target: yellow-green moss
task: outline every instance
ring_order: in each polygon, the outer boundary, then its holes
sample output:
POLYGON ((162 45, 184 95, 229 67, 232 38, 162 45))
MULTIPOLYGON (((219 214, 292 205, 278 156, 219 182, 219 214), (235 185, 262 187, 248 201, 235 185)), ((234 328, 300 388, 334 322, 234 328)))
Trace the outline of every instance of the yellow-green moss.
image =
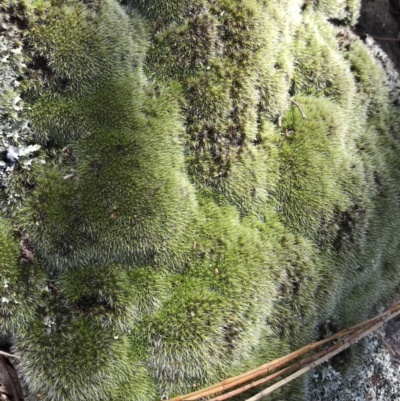
POLYGON ((304 2, 308 5, 313 5, 315 9, 323 13, 325 17, 338 22, 342 24, 351 25, 355 24, 359 16, 359 12, 361 5, 361 0, 312 0, 304 2))
POLYGON ((349 128, 343 111, 332 103, 322 99, 295 97, 306 116, 304 120, 296 106, 292 105, 291 109, 284 115, 283 134, 280 149, 281 166, 280 171, 280 180, 277 185, 275 195, 280 211, 290 226, 311 238, 323 249, 335 240, 338 230, 338 215, 352 205, 352 200, 360 193, 359 189, 363 187, 363 176, 357 174, 357 169, 353 168, 352 161, 347 152, 345 137, 349 128))
POLYGON ((34 318, 36 309, 40 303, 41 294, 44 287, 44 272, 35 261, 24 259, 20 249, 18 245, 18 241, 10 223, 4 219, 0 217, 0 336, 11 336, 20 330, 26 327, 29 322, 34 318))
MULTIPOLYGON (((129 81, 131 87, 138 87, 136 92, 138 96, 144 80, 141 74, 141 63, 146 47, 146 38, 145 29, 137 18, 132 20, 116 3, 108 2, 87 8, 81 2, 61 3, 48 9, 44 17, 34 24, 29 31, 26 39, 29 44, 28 50, 31 56, 31 73, 35 79, 28 80, 29 97, 33 105, 30 114, 37 138, 42 141, 50 141, 60 145, 67 143, 76 138, 80 138, 91 130, 96 111, 91 112, 92 107, 88 107, 88 102, 98 111, 96 104, 102 99, 99 94, 103 87, 111 82, 115 85, 103 91, 103 108, 109 98, 118 99, 121 103, 134 100, 126 100, 129 92, 120 90, 129 81)), ((119 121, 121 125, 126 127, 126 122, 123 117, 124 109, 108 107, 108 113, 121 114, 113 121, 119 121)), ((140 99, 135 99, 138 105, 140 99)))
POLYGON ((34 43, 40 43, 36 51, 48 60, 48 65, 55 75, 63 74, 64 63, 72 63, 73 58, 64 60, 59 54, 70 57, 70 53, 65 49, 64 32, 68 28, 74 35, 77 30, 86 41, 76 50, 85 53, 87 44, 95 41, 94 56, 84 56, 100 61, 92 67, 83 57, 81 67, 84 71, 75 71, 76 81, 71 77, 71 85, 65 94, 59 91, 52 76, 47 90, 34 90, 38 97, 32 108, 32 120, 38 136, 42 136, 41 116, 46 116, 45 122, 54 126, 56 130, 45 130, 47 139, 55 142, 72 141, 77 136, 69 121, 79 124, 81 138, 71 146, 76 162, 67 166, 60 164, 56 170, 51 165, 37 182, 37 188, 23 213, 22 219, 37 242, 38 251, 49 267, 57 268, 107 262, 110 258, 116 262, 144 264, 157 260, 168 262, 173 268, 173 255, 168 255, 168 242, 175 236, 182 236, 186 224, 196 212, 196 203, 193 192, 185 175, 179 137, 183 131, 174 99, 162 94, 155 94, 140 73, 140 59, 129 46, 130 37, 126 37, 130 25, 126 15, 122 21, 118 18, 123 11, 114 3, 103 3, 97 15, 100 26, 96 29, 85 20, 93 13, 83 8, 81 4, 60 7, 60 13, 54 11, 47 16, 52 34, 49 38, 32 36, 34 43), (77 103, 77 109, 68 107, 60 109, 54 102, 53 97, 63 103, 70 97, 77 103), (85 30, 87 26, 101 36, 88 39, 85 30), (63 122, 69 122, 66 126, 68 137, 63 134, 63 122), (85 121, 81 125, 80 116, 83 111, 85 121), (107 57, 114 67, 107 66, 107 57), (114 36, 124 43, 114 42, 114 36), (100 46, 101 52, 95 52, 96 46, 100 46), (73 12, 72 22, 67 18, 73 12), (80 85, 85 76, 85 84, 80 85), (74 90, 75 84, 80 90, 74 90), (118 29, 112 28, 117 23, 118 29))
POLYGON ((45 400, 67 400, 89 399, 93 400, 114 399, 117 394, 124 400, 146 400, 154 394, 154 388, 145 368, 139 364, 130 361, 128 357, 128 339, 122 333, 109 330, 94 322, 90 317, 81 315, 77 313, 71 316, 65 309, 63 313, 43 321, 38 319, 29 327, 28 331, 21 333, 15 346, 15 351, 19 354, 24 356, 19 367, 28 381, 30 390, 35 394, 41 394, 41 398, 45 400), (122 388, 135 392, 121 394, 122 388))
POLYGON ((297 24, 296 18, 287 20, 287 12, 293 17, 300 9, 292 0, 279 5, 267 4, 252 0, 239 2, 225 0, 218 2, 204 2, 189 12, 185 20, 163 25, 161 29, 155 30, 152 43, 146 60, 146 64, 150 74, 160 80, 179 81, 183 98, 182 103, 186 118, 186 131, 185 144, 190 177, 199 188, 220 188, 236 164, 240 162, 240 153, 259 137, 260 110, 275 118, 287 107, 290 82, 293 59, 290 49, 290 36, 297 24))
MULTIPOLYGON (((394 295, 399 283, 399 178, 398 110, 391 106, 381 69, 360 40, 343 27, 334 27, 329 20, 342 25, 353 21, 358 11, 358 1, 324 2, 236 0, 162 1, 95 1, 85 3, 73 0, 34 7, 25 33, 29 75, 23 85, 35 139, 42 144, 48 163, 32 172, 30 183, 21 183, 11 174, 11 188, 29 184, 22 208, 9 214, 9 221, 0 223, 0 272, 19 291, 23 288, 18 261, 18 245, 11 232, 12 224, 20 226, 32 239, 37 263, 46 268, 48 283, 38 305, 38 289, 30 288, 22 314, 5 312, 6 328, 16 352, 22 357, 19 371, 32 395, 38 393, 47 401, 119 400, 152 401, 187 392, 250 369, 314 340, 328 316, 340 327, 357 322, 394 295)), ((305 399, 305 377, 277 394, 276 399, 305 399)))
POLYGON ((295 71, 293 77, 293 94, 310 95, 314 97, 325 97, 340 104, 345 108, 353 108, 355 85, 354 78, 342 54, 340 54, 333 27, 319 16, 311 13, 304 14, 302 25, 298 28, 297 35, 298 38, 295 43, 295 54, 296 58, 295 71))

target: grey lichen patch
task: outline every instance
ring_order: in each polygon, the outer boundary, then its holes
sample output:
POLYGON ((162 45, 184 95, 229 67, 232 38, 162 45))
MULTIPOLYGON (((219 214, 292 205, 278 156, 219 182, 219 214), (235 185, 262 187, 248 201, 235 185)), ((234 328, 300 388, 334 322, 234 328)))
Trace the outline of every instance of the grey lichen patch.
POLYGON ((33 180, 34 174, 30 171, 37 168, 45 162, 43 153, 38 153, 40 147, 34 140, 32 127, 28 116, 29 108, 21 98, 23 82, 27 74, 27 67, 23 54, 22 41, 22 33, 18 26, 2 8, 0 15, 0 20, 2 24, 2 33, 0 37, 0 153, 0 210, 4 213, 13 214, 17 208, 21 206, 26 195, 29 185, 33 180))

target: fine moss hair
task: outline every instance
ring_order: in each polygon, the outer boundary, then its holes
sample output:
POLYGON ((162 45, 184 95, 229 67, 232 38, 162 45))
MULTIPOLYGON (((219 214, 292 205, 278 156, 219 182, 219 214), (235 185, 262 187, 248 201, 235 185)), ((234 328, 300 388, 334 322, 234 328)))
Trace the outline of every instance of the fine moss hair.
POLYGON ((45 271, 34 261, 28 261, 22 258, 20 248, 16 237, 12 227, 9 222, 0 217, 0 322, 0 335, 7 338, 27 326, 34 316, 36 309, 41 303, 41 294, 44 288, 45 271))
MULTIPOLYGON (((40 157, 47 162, 23 172, 20 160, 12 170, 5 159, 0 168, 7 169, 7 182, 0 187, 0 299, 0 337, 7 340, 20 359, 17 369, 32 400, 39 394, 44 401, 154 401, 186 393, 249 370, 317 339, 329 320, 338 329, 359 322, 393 299, 399 287, 400 203, 398 162, 400 113, 390 96, 382 66, 349 28, 359 13, 359 1, 239 0, 160 1, 56 0, 51 2, 1 3, 1 12, 19 23, 25 66, 14 95, 23 97, 31 142, 41 145, 40 157)), ((272 399, 307 399, 307 375, 279 391, 272 399)), ((348 367, 361 355, 361 348, 347 355, 348 367)), ((244 400, 254 394, 253 390, 238 398, 244 400)))

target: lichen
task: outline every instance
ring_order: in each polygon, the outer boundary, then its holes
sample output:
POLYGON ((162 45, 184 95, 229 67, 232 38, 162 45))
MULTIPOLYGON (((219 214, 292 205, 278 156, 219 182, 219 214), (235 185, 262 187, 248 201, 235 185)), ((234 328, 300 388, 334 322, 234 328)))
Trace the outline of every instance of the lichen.
POLYGON ((15 209, 21 207, 26 197, 26 187, 34 180, 31 170, 35 170, 45 163, 45 158, 43 152, 38 152, 41 146, 36 143, 28 115, 29 109, 21 97, 21 91, 22 83, 27 74, 27 69, 21 41, 23 34, 17 22, 23 23, 23 16, 11 18, 10 14, 18 9, 18 5, 9 4, 5 11, 0 11, 0 20, 2 24, 2 34, 0 38, 0 74, 1 78, 0 89, 0 185, 3 189, 0 193, 0 209, 4 214, 12 215, 15 209), (17 160, 8 160, 7 155, 11 150, 17 160))

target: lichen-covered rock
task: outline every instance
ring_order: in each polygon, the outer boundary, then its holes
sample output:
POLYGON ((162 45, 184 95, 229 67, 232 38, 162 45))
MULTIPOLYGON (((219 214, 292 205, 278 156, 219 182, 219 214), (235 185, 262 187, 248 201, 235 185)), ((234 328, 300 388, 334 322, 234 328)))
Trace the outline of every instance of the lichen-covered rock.
MULTIPOLYGON (((400 203, 399 144, 400 114, 384 69, 371 50, 347 28, 358 18, 359 0, 326 1, 288 0, 127 0, 55 1, 1 0, 0 65, 0 128, 0 199, 0 335, 21 358, 18 369, 32 400, 59 401, 108 400, 153 401, 185 393, 254 367, 316 339, 328 318, 337 329, 363 320, 378 306, 391 300, 400 286, 400 203), (17 155, 12 162, 9 147, 17 155)), ((306 377, 279 391, 278 399, 306 399, 306 377)))

